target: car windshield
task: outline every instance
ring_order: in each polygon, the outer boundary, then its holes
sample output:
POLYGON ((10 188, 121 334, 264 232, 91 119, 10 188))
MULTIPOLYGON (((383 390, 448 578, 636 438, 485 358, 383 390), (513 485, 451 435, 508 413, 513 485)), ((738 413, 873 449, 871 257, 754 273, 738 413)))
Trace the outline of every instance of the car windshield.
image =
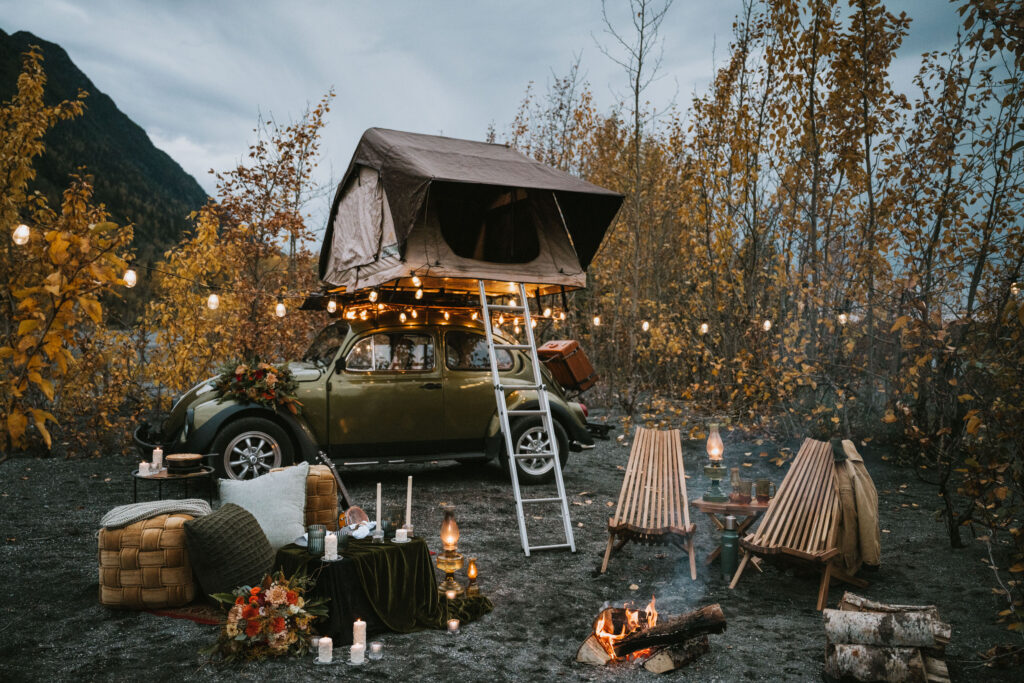
POLYGON ((310 361, 320 365, 325 365, 333 359, 348 333, 349 325, 343 321, 338 321, 326 327, 316 336, 303 357, 303 361, 310 361))

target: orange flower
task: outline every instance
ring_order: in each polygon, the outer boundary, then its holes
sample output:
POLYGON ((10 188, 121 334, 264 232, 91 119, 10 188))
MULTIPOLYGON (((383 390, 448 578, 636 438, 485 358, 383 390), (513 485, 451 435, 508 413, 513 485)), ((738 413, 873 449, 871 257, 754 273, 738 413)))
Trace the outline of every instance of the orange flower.
POLYGON ((289 605, 293 605, 297 603, 298 595, 295 591, 289 589, 286 600, 289 605))
POLYGON ((256 618, 259 614, 258 610, 254 607, 250 606, 245 606, 242 611, 242 618, 247 620, 251 620, 256 618))
POLYGON ((275 617, 272 621, 272 628, 275 633, 280 633, 285 630, 286 626, 286 622, 284 618, 280 617, 275 617))
POLYGON ((256 595, 260 593, 262 589, 260 588, 262 587, 256 586, 258 587, 254 587, 250 590, 251 595, 256 595))
POLYGON ((245 603, 244 597, 240 596, 239 595, 236 599, 235 604, 237 605, 241 605, 245 603))
POLYGON ((255 637, 259 633, 260 629, 260 624, 256 621, 248 621, 245 632, 248 637, 255 637))
POLYGON ((254 605, 258 604, 259 600, 257 596, 254 596, 250 597, 249 602, 250 605, 254 605))

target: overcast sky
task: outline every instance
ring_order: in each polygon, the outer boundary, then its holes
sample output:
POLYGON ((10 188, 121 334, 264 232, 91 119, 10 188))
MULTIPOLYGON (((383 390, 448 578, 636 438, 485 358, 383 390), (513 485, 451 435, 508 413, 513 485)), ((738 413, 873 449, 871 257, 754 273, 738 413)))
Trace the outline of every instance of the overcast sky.
MULTIPOLYGON (((625 85, 622 70, 597 49, 595 39, 608 45, 598 0, 437 1, 257 0, 0 0, 0 26, 9 33, 24 29, 62 46, 88 77, 208 190, 214 189, 208 169, 230 169, 247 149, 259 111, 287 122, 333 86, 337 94, 324 137, 322 179, 342 173, 363 130, 375 126, 482 140, 491 121, 502 131, 511 120, 530 80, 543 90, 553 72, 563 76, 578 53, 601 110, 612 106, 625 85)), ((702 91, 727 53, 732 21, 741 0, 676 0, 663 25, 663 78, 652 87, 649 99, 661 106, 677 95, 683 109, 694 91, 702 91)), ((893 12, 906 11, 914 20, 893 77, 908 86, 921 52, 950 45, 959 18, 947 0, 889 0, 893 12)), ((629 22, 626 0, 608 0, 609 16, 622 28, 629 22)))

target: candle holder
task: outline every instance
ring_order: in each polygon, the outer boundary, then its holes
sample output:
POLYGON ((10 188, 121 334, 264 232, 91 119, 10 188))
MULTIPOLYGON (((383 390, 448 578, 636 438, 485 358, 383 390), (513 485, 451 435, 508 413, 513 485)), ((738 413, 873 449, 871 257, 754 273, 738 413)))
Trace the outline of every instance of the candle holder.
POLYGON ((466 596, 475 596, 480 595, 480 590, 477 584, 478 571, 475 556, 468 559, 467 576, 469 580, 469 584, 466 588, 466 596))
POLYGON ((721 482, 725 475, 726 471, 722 465, 723 445, 718 429, 719 425, 712 422, 706 448, 709 458, 709 464, 704 467, 704 472, 710 481, 709 487, 702 498, 707 502, 726 502, 730 499, 722 492, 721 482))
POLYGON ((464 557, 457 550, 457 544, 459 537, 459 530, 454 515, 454 506, 446 505, 441 507, 445 514, 441 529, 441 536, 443 551, 436 556, 436 565, 439 570, 445 573, 445 579, 439 584, 438 589, 441 594, 445 594, 450 590, 454 590, 457 596, 465 592, 465 588, 455 580, 454 573, 464 567, 464 557))

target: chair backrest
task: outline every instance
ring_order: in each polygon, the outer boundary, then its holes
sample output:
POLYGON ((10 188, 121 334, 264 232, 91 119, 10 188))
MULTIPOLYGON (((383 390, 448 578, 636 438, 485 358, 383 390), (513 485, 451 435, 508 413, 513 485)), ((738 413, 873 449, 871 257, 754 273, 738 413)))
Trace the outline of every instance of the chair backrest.
POLYGON ((839 505, 833 452, 831 444, 807 438, 804 442, 757 529, 748 539, 749 544, 766 549, 784 549, 790 554, 815 559, 836 549, 836 534, 839 518, 839 505))
POLYGON ((679 430, 657 430, 640 427, 636 429, 623 483, 614 516, 610 523, 611 527, 627 526, 632 529, 652 533, 687 533, 691 527, 679 430))

